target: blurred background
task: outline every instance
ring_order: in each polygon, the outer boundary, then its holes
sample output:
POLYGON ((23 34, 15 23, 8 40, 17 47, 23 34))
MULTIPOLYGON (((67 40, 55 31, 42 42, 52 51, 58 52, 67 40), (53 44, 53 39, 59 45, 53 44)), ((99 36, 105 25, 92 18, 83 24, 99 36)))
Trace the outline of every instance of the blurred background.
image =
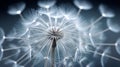
MULTIPOLYGON (((9 29, 12 29, 14 25, 19 18, 20 17, 16 15, 16 16, 9 15, 7 12, 9 6, 11 5, 22 1, 26 3, 26 7, 29 8, 34 8, 38 7, 37 5, 37 1, 39 0, 0 0, 0 28, 1 26, 4 30, 6 34, 11 30, 9 29)), ((90 1, 93 5, 93 10, 98 10, 98 7, 101 3, 106 5, 110 7, 114 12, 116 16, 113 18, 116 18, 117 21, 119 21, 118 25, 119 23, 120 25, 120 1, 118 0, 89 0, 89 3, 90 1)), ((109 59, 105 66, 108 67, 120 67, 120 62, 110 59, 110 61, 109 59)), ((111 33, 107 36, 112 36, 108 38, 108 41, 114 42, 116 41, 119 36, 120 38, 120 33, 111 33)), ((64 4, 68 3, 72 5, 73 5, 73 0, 57 0, 56 6, 57 5, 59 6, 60 4, 64 4)), ((113 49, 111 53, 115 55, 113 56, 119 57, 120 59, 120 55, 117 54, 114 49, 113 49)), ((101 67, 99 63, 97 67, 101 67)), ((2 67, 1 64, 0 67, 2 67)))

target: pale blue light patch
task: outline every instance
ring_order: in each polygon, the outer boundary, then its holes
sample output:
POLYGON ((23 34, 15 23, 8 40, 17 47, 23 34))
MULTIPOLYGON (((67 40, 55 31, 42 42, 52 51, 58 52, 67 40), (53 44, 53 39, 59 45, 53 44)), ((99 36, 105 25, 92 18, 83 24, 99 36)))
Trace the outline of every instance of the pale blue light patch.
POLYGON ((105 5, 101 4, 99 7, 100 12, 103 17, 107 17, 111 18, 115 16, 114 12, 109 8, 105 5))
POLYGON ((74 0, 74 3, 79 9, 84 10, 88 10, 92 8, 92 4, 86 0, 74 0))
POLYGON ((119 55, 120 53, 120 38, 116 41, 115 46, 116 50, 119 55))
POLYGON ((25 4, 24 2, 21 2, 10 6, 8 10, 8 13, 12 15, 14 15, 21 14, 23 10, 24 10, 26 5, 25 4))
POLYGON ((39 0, 38 2, 38 6, 45 8, 47 8, 47 9, 53 6, 56 2, 55 0, 39 0))
POLYGON ((119 33, 120 31, 120 23, 119 22, 114 20, 115 19, 107 19, 107 24, 109 29, 114 32, 119 33))

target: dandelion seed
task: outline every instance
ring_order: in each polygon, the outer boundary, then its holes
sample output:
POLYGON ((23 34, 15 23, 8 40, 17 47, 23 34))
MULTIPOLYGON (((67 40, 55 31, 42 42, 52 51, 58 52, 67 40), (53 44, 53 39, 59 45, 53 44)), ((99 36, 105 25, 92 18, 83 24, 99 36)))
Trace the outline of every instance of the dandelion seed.
POLYGON ((115 15, 109 8, 104 5, 100 4, 99 9, 101 16, 96 19, 96 20, 92 21, 87 19, 89 17, 86 17, 84 21, 83 16, 81 13, 82 10, 89 10, 92 8, 92 4, 86 0, 75 0, 73 4, 77 7, 72 6, 71 4, 65 4, 57 5, 56 7, 56 1, 54 0, 40 0, 42 1, 38 1, 38 9, 33 9, 24 11, 26 4, 22 2, 16 4, 12 6, 8 9, 8 13, 12 15, 19 15, 20 17, 20 21, 18 21, 9 34, 5 35, 5 34, 2 28, 0 28, 0 62, 4 61, 5 65, 9 65, 10 64, 14 67, 30 67, 28 66, 35 67, 76 67, 77 62, 78 66, 85 67, 83 66, 90 67, 95 67, 97 63, 95 63, 97 58, 100 59, 100 63, 102 67, 105 67, 105 63, 107 63, 107 59, 112 59, 116 61, 120 62, 120 59, 111 55, 110 52, 110 47, 115 47, 116 50, 118 54, 120 54, 119 39, 114 43, 106 43, 107 36, 104 34, 109 31, 110 31, 118 33, 120 32, 119 25, 116 24, 111 20, 115 15), (104 28, 105 25, 102 24, 103 20, 102 21, 103 18, 107 19, 106 27, 104 28), (79 8, 79 11, 75 8, 79 8))

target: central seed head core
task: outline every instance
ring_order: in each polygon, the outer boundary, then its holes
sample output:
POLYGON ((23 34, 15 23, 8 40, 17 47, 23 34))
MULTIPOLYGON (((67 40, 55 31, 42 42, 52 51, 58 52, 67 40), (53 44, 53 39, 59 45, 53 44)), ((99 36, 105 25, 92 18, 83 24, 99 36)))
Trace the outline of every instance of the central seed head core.
POLYGON ((62 38, 63 36, 62 30, 61 32, 59 29, 57 29, 53 28, 49 30, 48 34, 48 38, 52 40, 54 39, 58 40, 62 38))

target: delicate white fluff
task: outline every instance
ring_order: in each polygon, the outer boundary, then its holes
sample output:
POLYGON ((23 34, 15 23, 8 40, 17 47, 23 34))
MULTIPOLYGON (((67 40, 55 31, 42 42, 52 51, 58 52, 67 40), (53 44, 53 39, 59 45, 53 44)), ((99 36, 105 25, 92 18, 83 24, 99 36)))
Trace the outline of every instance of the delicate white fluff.
POLYGON ((56 2, 55 0, 42 0, 38 1, 38 6, 45 8, 49 8, 53 6, 56 2))
POLYGON ((116 50, 118 53, 119 55, 120 53, 120 38, 116 41, 115 46, 116 50))
POLYGON ((84 10, 88 10, 92 8, 92 7, 91 3, 86 0, 74 0, 74 4, 79 8, 84 10))
POLYGON ((21 2, 10 6, 8 10, 8 13, 12 15, 14 15, 21 14, 21 13, 25 8, 26 4, 23 2, 21 2))
POLYGON ((114 32, 119 33, 120 31, 120 26, 119 22, 114 20, 115 19, 107 19, 107 24, 110 30, 114 32))
POLYGON ((86 0, 74 0, 73 2, 74 6, 70 4, 64 4, 56 5, 55 7, 56 1, 54 0, 39 0, 37 4, 39 7, 36 9, 28 9, 24 11, 26 5, 22 2, 14 5, 9 8, 8 13, 12 15, 18 15, 19 13, 20 19, 16 24, 15 24, 13 28, 6 36, 2 28, 0 28, 0 60, 5 60, 5 64, 7 65, 11 64, 15 67, 30 67, 28 66, 35 67, 49 67, 53 64, 52 63, 53 58, 55 63, 53 67, 58 67, 56 66, 63 67, 76 67, 75 64, 78 64, 79 67, 85 67, 83 66, 90 67, 94 67, 96 59, 97 57, 101 60, 100 62, 102 66, 103 67, 106 61, 107 57, 115 60, 120 61, 120 59, 119 59, 106 54, 108 54, 110 50, 107 46, 115 46, 116 51, 120 54, 120 49, 119 45, 120 41, 119 39, 117 40, 115 45, 114 45, 110 43, 105 43, 107 38, 106 37, 106 33, 107 31, 111 32, 115 32, 119 33, 120 31, 120 26, 114 23, 114 21, 108 19, 106 24, 105 24, 103 19, 101 18, 110 18, 110 19, 116 15, 110 10, 106 6, 102 5, 99 6, 100 13, 103 15, 97 18, 96 16, 99 14, 90 14, 92 16, 89 16, 89 11, 87 14, 86 12, 88 11, 82 12, 80 11, 83 10, 88 10, 92 8, 92 7, 91 3, 86 0), (53 57, 51 49, 54 44, 52 43, 56 42, 56 46, 54 51, 54 59, 53 57), (91 21, 91 19, 95 19, 97 20, 91 21), (55 39, 57 41, 52 41, 55 39), (78 11, 77 7, 78 8, 80 9, 78 11), (106 48, 105 50, 103 49, 106 48), (19 66, 22 65, 24 66, 19 66))
POLYGON ((110 18, 115 16, 114 12, 109 8, 106 6, 102 4, 99 6, 99 9, 103 17, 110 17, 110 18))

